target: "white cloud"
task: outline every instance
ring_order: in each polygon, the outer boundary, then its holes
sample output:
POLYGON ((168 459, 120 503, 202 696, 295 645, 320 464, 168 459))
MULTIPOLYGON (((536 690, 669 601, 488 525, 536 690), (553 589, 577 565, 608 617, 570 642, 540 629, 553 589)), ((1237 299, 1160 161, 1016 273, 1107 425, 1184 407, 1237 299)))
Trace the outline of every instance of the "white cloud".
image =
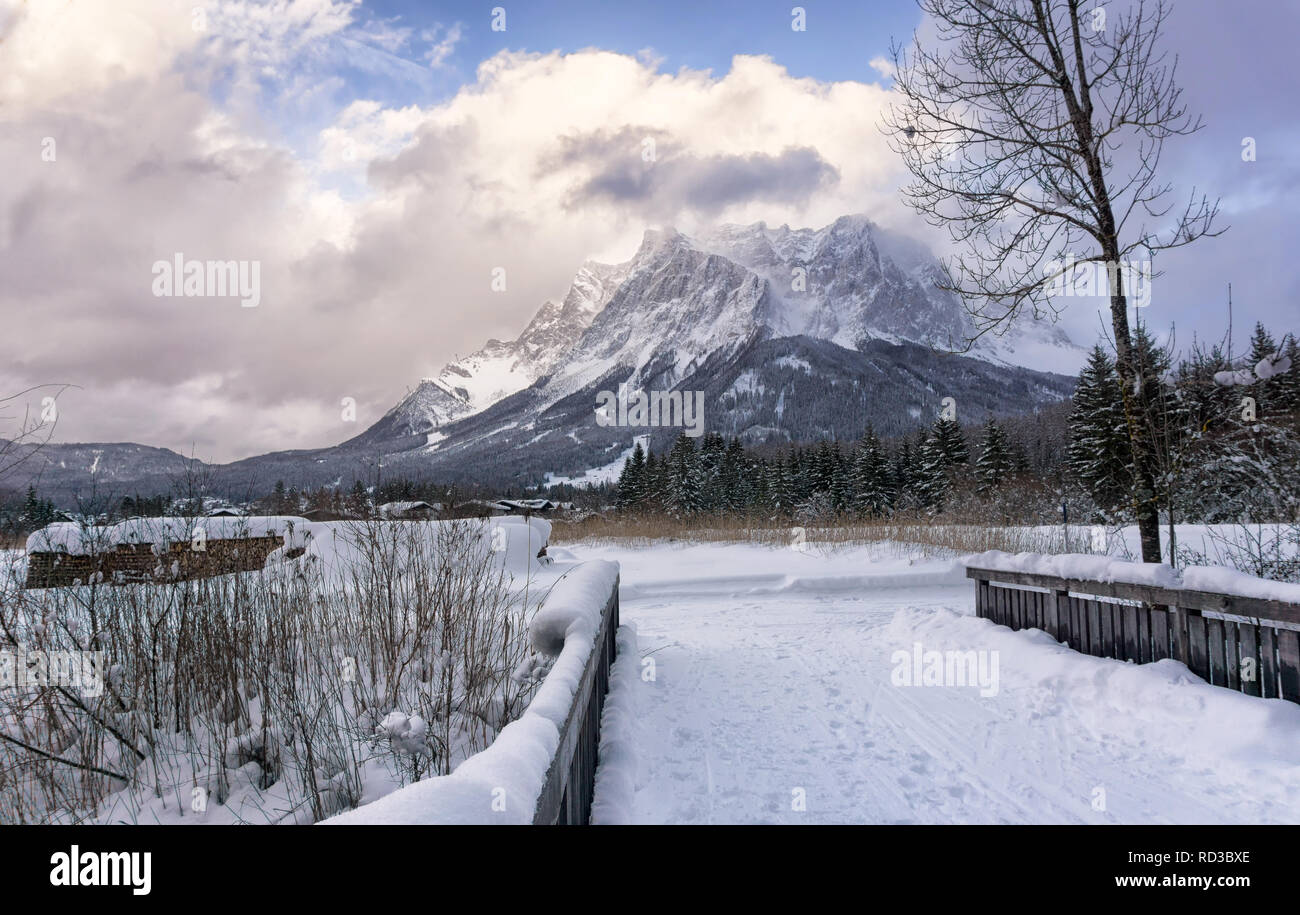
MULTIPOLYGON (((214 4, 207 38, 191 30, 188 2, 122 0, 108 16, 97 2, 78 3, 73 25, 59 29, 40 15, 19 22, 0 60, 0 102, 9 103, 0 149, 7 171, 0 193, 0 311, 14 332, 0 339, 0 390, 59 380, 82 385, 62 411, 62 440, 137 440, 224 460, 267 450, 336 444, 380 416, 415 380, 491 337, 513 338, 544 299, 563 295, 573 271, 587 255, 627 256, 648 222, 753 221, 821 225, 847 212, 865 211, 886 224, 899 222, 897 166, 875 124, 889 93, 877 85, 795 78, 766 57, 738 57, 724 76, 689 70, 663 75, 649 60, 595 50, 566 55, 503 52, 480 64, 475 81, 442 104, 392 109, 361 99, 342 109, 305 159, 267 135, 248 99, 217 109, 204 80, 227 79, 253 96, 264 72, 289 73, 322 35, 352 40, 355 3, 320 0, 214 4), (252 310, 226 299, 159 299, 150 295, 150 265, 177 252, 199 259, 256 259, 261 262, 262 304, 252 310), (640 168, 663 169, 644 194, 590 193, 602 177, 640 168), (719 163, 745 163, 745 181, 709 194, 719 163), (341 424, 337 404, 346 395, 358 401, 358 424, 341 424), (507 292, 488 289, 494 267, 507 269, 507 292), (41 161, 40 141, 57 138, 57 162, 41 161), (652 164, 643 159, 644 138, 654 138, 659 155, 652 164)), ((454 25, 439 40, 455 46, 454 25)))
POLYGON ((446 62, 462 38, 462 24, 458 22, 445 28, 440 25, 424 34, 425 40, 431 42, 431 46, 425 57, 432 68, 436 69, 446 66, 446 62), (441 38, 437 37, 441 32, 441 38))

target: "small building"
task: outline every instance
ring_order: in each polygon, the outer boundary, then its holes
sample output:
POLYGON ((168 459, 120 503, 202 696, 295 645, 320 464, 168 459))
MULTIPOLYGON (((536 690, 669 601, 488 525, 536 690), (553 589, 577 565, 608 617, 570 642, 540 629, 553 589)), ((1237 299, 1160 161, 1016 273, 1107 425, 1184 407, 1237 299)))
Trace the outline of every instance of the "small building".
POLYGON ((387 520, 424 520, 436 517, 441 508, 440 503, 431 503, 423 501, 400 501, 381 504, 377 510, 380 517, 387 520))
POLYGON ((237 509, 232 507, 224 506, 211 509, 206 514, 207 517, 242 517, 244 513, 237 509))
POLYGON ((330 508, 314 508, 302 513, 302 517, 306 518, 309 521, 318 522, 356 520, 356 516, 330 508))
POLYGON ((95 583, 158 582, 186 580, 261 569, 272 552, 289 544, 296 530, 305 537, 305 519, 295 516, 207 517, 198 519, 177 517, 133 518, 110 525, 57 521, 31 534, 26 541, 27 572, 25 588, 43 588, 95 583))
POLYGON ((501 499, 492 504, 502 512, 508 514, 531 515, 546 515, 555 510, 560 505, 547 499, 501 499))

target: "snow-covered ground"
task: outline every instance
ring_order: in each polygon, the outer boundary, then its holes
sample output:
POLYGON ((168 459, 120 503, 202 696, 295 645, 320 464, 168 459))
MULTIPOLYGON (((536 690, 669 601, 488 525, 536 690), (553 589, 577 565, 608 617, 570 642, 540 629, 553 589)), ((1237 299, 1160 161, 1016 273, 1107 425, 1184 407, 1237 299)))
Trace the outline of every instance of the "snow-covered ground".
POLYGON ((1257 699, 1205 684, 1175 661, 1140 666, 1076 654, 1040 631, 1014 632, 973 616, 974 589, 955 562, 904 558, 890 546, 858 547, 826 553, 735 544, 661 545, 639 548, 581 544, 571 548, 574 557, 612 559, 622 563, 621 617, 638 631, 641 671, 634 690, 611 695, 614 703, 635 703, 635 727, 619 727, 618 773, 600 781, 614 787, 634 768, 632 793, 598 786, 597 806, 606 822, 673 823, 1300 823, 1300 705, 1257 699), (986 687, 908 685, 915 657, 930 652, 975 652, 986 687))

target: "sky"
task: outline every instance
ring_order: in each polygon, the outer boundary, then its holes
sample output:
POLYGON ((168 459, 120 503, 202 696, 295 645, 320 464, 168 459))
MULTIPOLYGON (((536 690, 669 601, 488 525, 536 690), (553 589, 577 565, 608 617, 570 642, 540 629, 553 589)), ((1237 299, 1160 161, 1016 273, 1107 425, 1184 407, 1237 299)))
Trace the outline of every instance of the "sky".
MULTIPOLYGON (((406 0, 0 0, 0 396, 39 385, 72 384, 59 398, 55 441, 137 441, 220 462, 272 450, 326 446, 354 436, 445 363, 495 338, 512 339, 545 300, 561 298, 583 259, 625 260, 649 226, 673 225, 685 231, 723 221, 820 226, 851 212, 915 235, 942 253, 945 245, 899 199, 905 173, 877 126, 892 97, 887 50, 926 26, 912 0, 804 3, 805 31, 794 31, 790 2, 621 2, 437 3, 406 0), (256 264, 260 296, 252 308, 233 295, 160 295, 160 260, 256 264), (648 141, 656 146, 655 181, 637 178, 648 141)), ((1185 102, 1207 122, 1200 134, 1167 145, 1163 173, 1181 195, 1195 188, 1221 198, 1223 235, 1161 256, 1146 321, 1161 331, 1175 324, 1178 345, 1222 336, 1231 281, 1236 344, 1256 319, 1279 331, 1297 329, 1300 153, 1293 37, 1300 28, 1300 4, 1290 0, 1176 0, 1163 45, 1177 55, 1185 102), (1255 140, 1255 161, 1241 159, 1245 137, 1255 140)), ((1062 320, 1080 344, 1091 344, 1102 326, 1092 305, 1076 301, 1062 320)))

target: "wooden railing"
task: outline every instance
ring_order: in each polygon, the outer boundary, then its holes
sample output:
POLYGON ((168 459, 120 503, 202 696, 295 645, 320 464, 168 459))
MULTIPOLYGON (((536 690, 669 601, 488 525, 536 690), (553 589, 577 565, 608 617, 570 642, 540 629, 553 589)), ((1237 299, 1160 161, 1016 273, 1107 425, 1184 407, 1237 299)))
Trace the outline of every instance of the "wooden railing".
POLYGON ((977 582, 977 615, 1015 629, 1040 628, 1079 652, 1142 663, 1173 657, 1208 682, 1252 695, 1300 701, 1300 604, 1191 590, 1171 589, 1127 583, 1071 579, 1042 574, 970 567, 966 575, 977 582))
POLYGON ((560 736, 559 745, 548 769, 545 783, 536 805, 533 823, 539 825, 588 824, 593 797, 600 733, 601 715, 609 685, 610 669, 616 654, 616 634, 619 624, 618 579, 602 612, 601 623, 560 736))

